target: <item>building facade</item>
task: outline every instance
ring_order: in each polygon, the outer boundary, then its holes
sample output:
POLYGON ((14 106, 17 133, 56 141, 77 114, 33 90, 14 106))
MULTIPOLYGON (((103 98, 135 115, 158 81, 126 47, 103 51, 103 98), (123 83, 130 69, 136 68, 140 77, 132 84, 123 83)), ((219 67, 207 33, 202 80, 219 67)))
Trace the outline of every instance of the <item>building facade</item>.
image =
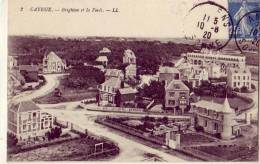
POLYGON ((133 51, 129 49, 128 49, 124 51, 123 59, 123 63, 126 64, 136 64, 136 57, 133 51))
POLYGON ((223 104, 215 103, 214 101, 210 101, 202 100, 196 103, 192 104, 192 110, 194 114, 196 125, 194 126, 199 126, 203 127, 204 131, 204 132, 216 135, 218 134, 222 139, 228 140, 240 134, 240 127, 238 123, 234 120, 235 116, 235 112, 234 111, 230 106, 227 98, 226 98, 223 104))
POLYGON ((137 68, 135 64, 129 64, 125 69, 125 78, 135 78, 137 75, 137 68))
POLYGON ((228 86, 232 88, 233 89, 237 88, 240 89, 243 87, 245 87, 250 90, 251 88, 251 73, 249 69, 247 68, 243 69, 229 69, 228 71, 227 82, 228 86))
POLYGON ((177 70, 177 68, 165 66, 160 66, 159 69, 158 73, 157 73, 159 77, 159 81, 162 82, 166 83, 165 84, 166 87, 171 81, 176 80, 180 80, 180 72, 181 71, 177 70))
POLYGON ((98 56, 96 60, 96 62, 100 63, 101 64, 105 67, 108 65, 108 60, 107 56, 98 56))
POLYGON ((25 101, 14 105, 14 104, 10 105, 8 111, 8 132, 9 132, 13 134, 17 137, 18 141, 25 141, 33 139, 44 136, 46 132, 50 130, 53 126, 53 119, 52 115, 49 114, 41 111, 41 110, 34 102, 30 101, 25 101))
POLYGON ((174 114, 183 114, 189 105, 189 89, 182 81, 178 80, 172 80, 165 89, 165 108, 168 109, 173 110, 174 112, 174 114))
POLYGON ((48 53, 50 54, 44 55, 43 62, 43 73, 62 73, 64 72, 66 68, 66 64, 65 60, 63 60, 57 55, 53 52, 48 53))
POLYGON ((110 105, 115 106, 116 104, 116 95, 119 89, 124 87, 122 85, 122 80, 119 79, 121 78, 111 77, 99 86, 99 102, 98 100, 99 105, 103 106, 106 105, 110 105))
POLYGON ((211 50, 204 49, 200 51, 202 52, 194 52, 181 55, 191 64, 195 66, 204 66, 209 69, 213 69, 210 67, 216 67, 213 65, 219 66, 220 68, 220 72, 223 77, 227 76, 227 69, 230 68, 239 68, 237 69, 245 68, 245 56, 239 55, 235 55, 227 53, 224 54, 224 52, 215 52, 211 50))
POLYGON ((105 74, 105 80, 107 80, 111 78, 112 77, 116 78, 120 78, 122 81, 124 78, 124 74, 122 70, 116 69, 106 69, 105 74))

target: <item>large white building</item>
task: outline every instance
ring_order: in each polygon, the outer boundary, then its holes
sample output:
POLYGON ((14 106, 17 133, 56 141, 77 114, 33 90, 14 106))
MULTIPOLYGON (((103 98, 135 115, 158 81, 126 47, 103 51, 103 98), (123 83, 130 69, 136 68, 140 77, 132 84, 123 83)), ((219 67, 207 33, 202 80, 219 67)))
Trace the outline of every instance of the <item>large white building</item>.
POLYGON ((44 55, 43 62, 43 73, 60 73, 64 72, 66 68, 66 64, 65 60, 63 60, 57 55, 53 52, 48 53, 50 54, 44 55))
POLYGON ((37 137, 41 137, 45 135, 46 132, 50 130, 53 126, 53 116, 45 112, 40 111, 42 110, 33 102, 31 101, 24 101, 19 103, 10 105, 8 111, 8 132, 12 133, 13 134, 17 137, 18 141, 24 141, 32 139, 36 139, 37 137))
POLYGON ((206 67, 208 71, 210 76, 214 76, 209 72, 214 72, 219 71, 214 68, 220 69, 220 73, 219 74, 224 77, 227 76, 227 69, 230 68, 236 68, 241 69, 245 68, 245 64, 246 60, 245 56, 239 55, 240 54, 235 55, 221 52, 219 51, 215 51, 204 49, 200 51, 202 52, 193 52, 181 55, 189 62, 189 63, 195 66, 202 66, 206 67))
POLYGON ((137 75, 137 68, 135 64, 129 64, 125 69, 125 78, 135 78, 137 75))
POLYGON ((241 89, 242 87, 246 87, 247 89, 251 89, 251 73, 249 69, 248 68, 240 69, 234 69, 230 68, 229 70, 228 68, 227 78, 227 82, 228 86, 234 89, 235 88, 241 89))

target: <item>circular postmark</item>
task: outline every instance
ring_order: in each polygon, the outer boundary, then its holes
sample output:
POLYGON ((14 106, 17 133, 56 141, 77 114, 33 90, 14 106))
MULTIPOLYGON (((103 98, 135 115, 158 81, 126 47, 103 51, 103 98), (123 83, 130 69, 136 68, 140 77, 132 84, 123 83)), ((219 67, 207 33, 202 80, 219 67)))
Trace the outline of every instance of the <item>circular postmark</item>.
POLYGON ((252 52, 256 52, 258 50, 260 42, 260 10, 256 10, 248 12, 239 19, 236 25, 235 30, 235 41, 238 48, 241 52, 242 53, 252 52))
POLYGON ((221 5, 211 1, 200 3, 193 6, 185 17, 184 22, 184 34, 186 39, 194 40, 203 48, 207 48, 217 50, 219 50, 225 47, 231 39, 234 31, 233 21, 230 14, 226 8, 221 5))

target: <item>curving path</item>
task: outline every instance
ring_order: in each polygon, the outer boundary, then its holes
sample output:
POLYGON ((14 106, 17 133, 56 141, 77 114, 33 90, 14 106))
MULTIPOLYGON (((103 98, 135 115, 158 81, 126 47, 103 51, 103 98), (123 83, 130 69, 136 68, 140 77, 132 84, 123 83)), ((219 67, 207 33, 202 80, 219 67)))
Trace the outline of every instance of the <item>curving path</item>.
POLYGON ((16 102, 18 102, 30 100, 46 95, 51 92, 59 85, 59 80, 57 79, 65 74, 49 74, 47 75, 43 75, 46 81, 46 84, 39 89, 38 90, 28 91, 23 92, 15 96, 11 99, 11 101, 16 102))

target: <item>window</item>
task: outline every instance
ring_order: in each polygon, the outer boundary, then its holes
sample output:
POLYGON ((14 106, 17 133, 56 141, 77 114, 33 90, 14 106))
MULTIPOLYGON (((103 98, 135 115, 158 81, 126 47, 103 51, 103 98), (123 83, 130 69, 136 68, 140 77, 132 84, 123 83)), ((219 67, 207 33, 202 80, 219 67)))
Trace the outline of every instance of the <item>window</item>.
POLYGON ((243 80, 245 80, 245 78, 247 77, 243 76, 243 80))
POLYGON ((23 130, 26 130, 26 127, 28 126, 24 125, 23 126, 23 130))
POLYGON ((204 126, 207 127, 207 120, 204 121, 204 126))
POLYGON ((240 76, 238 76, 238 80, 240 80, 240 76))
POLYGON ((240 86, 240 82, 238 82, 238 86, 240 86))
POLYGON ((236 82, 235 83, 234 81, 233 86, 236 87, 236 82))
POLYGON ((180 100, 180 104, 182 105, 186 104, 186 100, 180 100))
POLYGON ((217 132, 218 128, 218 124, 216 123, 214 123, 214 130, 216 130, 217 132))
POLYGON ((33 112, 33 118, 36 117, 36 112, 33 112))
POLYGON ((168 100, 168 104, 171 105, 175 105, 175 100, 168 100))
POLYGON ((169 92, 170 97, 174 97, 175 93, 176 92, 169 92))

